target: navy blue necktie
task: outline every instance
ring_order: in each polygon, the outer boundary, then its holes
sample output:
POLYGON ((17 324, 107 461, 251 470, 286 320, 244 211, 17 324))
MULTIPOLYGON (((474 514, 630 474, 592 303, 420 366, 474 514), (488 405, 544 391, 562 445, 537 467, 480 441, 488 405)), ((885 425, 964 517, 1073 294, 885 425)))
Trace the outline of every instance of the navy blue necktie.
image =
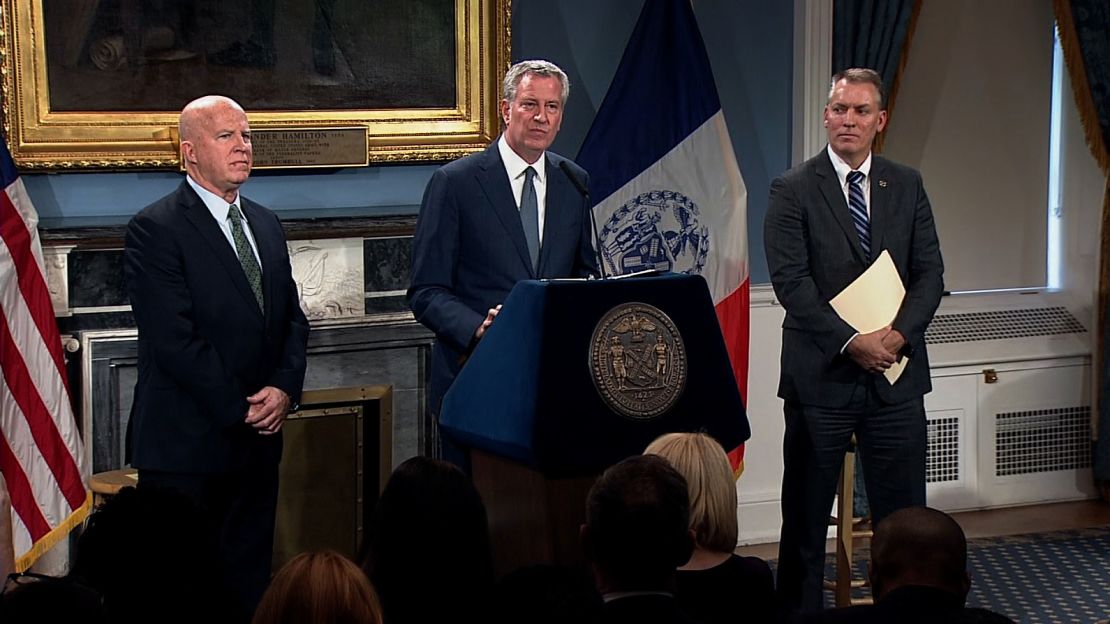
POLYGON ((865 176, 861 171, 850 171, 847 176, 849 184, 849 209, 865 256, 869 259, 871 254, 870 243, 869 218, 862 183, 865 176))

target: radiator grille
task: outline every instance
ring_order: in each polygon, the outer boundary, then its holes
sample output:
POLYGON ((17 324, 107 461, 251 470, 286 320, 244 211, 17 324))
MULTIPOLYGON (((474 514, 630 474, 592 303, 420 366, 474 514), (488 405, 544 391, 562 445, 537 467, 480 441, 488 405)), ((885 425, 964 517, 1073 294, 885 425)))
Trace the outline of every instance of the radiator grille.
POLYGON ((1018 338, 1087 332, 1086 328, 1063 306, 1040 308, 947 314, 936 315, 926 331, 925 338, 928 344, 949 343, 1018 338))
POLYGON ((996 454, 996 476, 1004 476, 1086 468, 1091 467, 1090 406, 1025 411, 997 414, 995 432, 996 454))
POLYGON ((944 417, 927 420, 927 431, 926 482, 930 483, 958 481, 960 477, 959 470, 959 419, 955 417, 944 417))

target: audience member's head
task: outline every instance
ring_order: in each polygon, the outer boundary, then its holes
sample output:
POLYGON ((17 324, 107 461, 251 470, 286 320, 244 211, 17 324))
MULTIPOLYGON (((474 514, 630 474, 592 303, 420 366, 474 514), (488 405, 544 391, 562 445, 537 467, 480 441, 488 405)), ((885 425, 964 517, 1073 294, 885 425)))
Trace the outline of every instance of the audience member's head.
POLYGON ((603 603, 600 595, 587 575, 581 569, 552 565, 536 565, 518 569, 500 579, 496 586, 493 611, 495 615, 493 621, 497 624, 515 624, 525 622, 533 624, 561 624, 565 623, 590 624, 601 622, 603 603))
POLYGON ((965 598, 970 588, 970 581, 966 571, 967 559, 967 543, 961 527, 946 513, 927 507, 909 507, 897 511, 884 518, 876 527, 871 543, 870 575, 876 600, 881 601, 885 595, 900 587, 909 586, 926 586, 941 589, 965 598))
POLYGON ((688 561, 693 550, 693 541, 689 527, 689 501, 685 479, 665 460, 655 455, 642 455, 625 459, 604 472, 589 491, 586 507, 586 523, 581 530, 584 549, 594 568, 599 589, 603 592, 667 589, 673 581, 676 568, 688 561))
POLYGON ((694 532, 696 547, 715 552, 732 553, 736 547, 738 534, 736 488, 728 458, 723 448, 709 435, 702 433, 669 433, 658 438, 647 447, 645 454, 661 456, 684 477, 687 483, 690 503, 690 527, 694 532))
POLYGON ((297 624, 311 622, 335 624, 382 624, 382 614, 378 599, 366 576, 359 567, 334 550, 301 553, 288 561, 277 574, 264 594, 254 614, 252 624, 297 624))
POLYGON ((68 622, 84 624, 99 624, 107 622, 99 593, 68 578, 35 577, 28 575, 13 576, 0 595, 0 622, 7 624, 36 624, 50 622, 68 622))
POLYGON ((418 622, 477 620, 479 611, 485 608, 494 581, 486 511, 479 495, 470 479, 458 468, 448 463, 423 457, 415 457, 404 462, 393 472, 380 498, 371 523, 365 570, 381 599, 386 621, 395 624, 418 622))
POLYGON ((213 533, 202 529, 205 518, 188 497, 174 490, 148 486, 124 488, 91 515, 77 544, 71 576, 78 582, 100 592, 108 618, 115 622, 179 622, 216 621, 225 610, 227 597, 218 574, 216 545, 209 536, 213 533))

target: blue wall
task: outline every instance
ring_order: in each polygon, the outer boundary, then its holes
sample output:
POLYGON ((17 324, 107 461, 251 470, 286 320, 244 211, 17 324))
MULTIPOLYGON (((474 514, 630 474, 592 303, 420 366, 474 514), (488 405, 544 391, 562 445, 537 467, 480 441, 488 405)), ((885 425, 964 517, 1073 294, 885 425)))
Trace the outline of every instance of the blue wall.
MULTIPOLYGON (((748 190, 748 216, 752 283, 769 281, 762 243, 762 221, 765 214, 770 180, 789 166, 793 31, 791 3, 760 0, 699 0, 693 4, 713 68, 731 138, 748 190)), ((563 0, 558 3, 516 0, 513 7, 513 59, 548 58, 566 70, 573 84, 562 130, 552 149, 570 157, 576 155, 608 87, 643 3, 631 0, 563 0)), ((378 215, 415 213, 434 165, 393 165, 291 175, 257 171, 243 191, 248 196, 282 213, 317 208, 336 212, 378 215)), ((89 223, 121 223, 144 206, 175 189, 181 175, 170 172, 30 174, 23 179, 45 225, 81 225, 89 223)))
MULTIPOLYGON (((318 208, 333 212, 349 213, 355 208, 359 214, 370 215, 411 214, 417 212, 424 187, 436 167, 432 165, 414 166, 384 166, 290 175, 264 171, 255 172, 244 188, 245 195, 277 211, 285 212, 318 208)), ((159 172, 38 174, 22 176, 44 226, 126 223, 129 217, 146 205, 174 190, 182 179, 181 173, 159 172)))

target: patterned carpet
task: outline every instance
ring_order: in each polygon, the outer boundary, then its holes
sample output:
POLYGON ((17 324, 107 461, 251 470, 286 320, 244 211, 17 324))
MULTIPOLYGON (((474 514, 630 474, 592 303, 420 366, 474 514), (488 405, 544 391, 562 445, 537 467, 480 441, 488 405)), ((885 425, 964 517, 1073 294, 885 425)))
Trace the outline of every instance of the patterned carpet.
MULTIPOLYGON (((969 542, 969 558, 972 587, 967 606, 984 607, 1005 615, 1022 624, 1091 624, 1110 617, 1110 526, 1097 528, 1004 537, 974 539, 969 542)), ((858 549, 854 561, 857 577, 866 577, 868 550, 858 549)), ((826 578, 835 578, 835 557, 830 554, 826 564, 826 578)), ((826 604, 833 604, 832 592, 826 592, 826 604)), ((858 598, 866 595, 868 590, 856 590, 858 598)))

